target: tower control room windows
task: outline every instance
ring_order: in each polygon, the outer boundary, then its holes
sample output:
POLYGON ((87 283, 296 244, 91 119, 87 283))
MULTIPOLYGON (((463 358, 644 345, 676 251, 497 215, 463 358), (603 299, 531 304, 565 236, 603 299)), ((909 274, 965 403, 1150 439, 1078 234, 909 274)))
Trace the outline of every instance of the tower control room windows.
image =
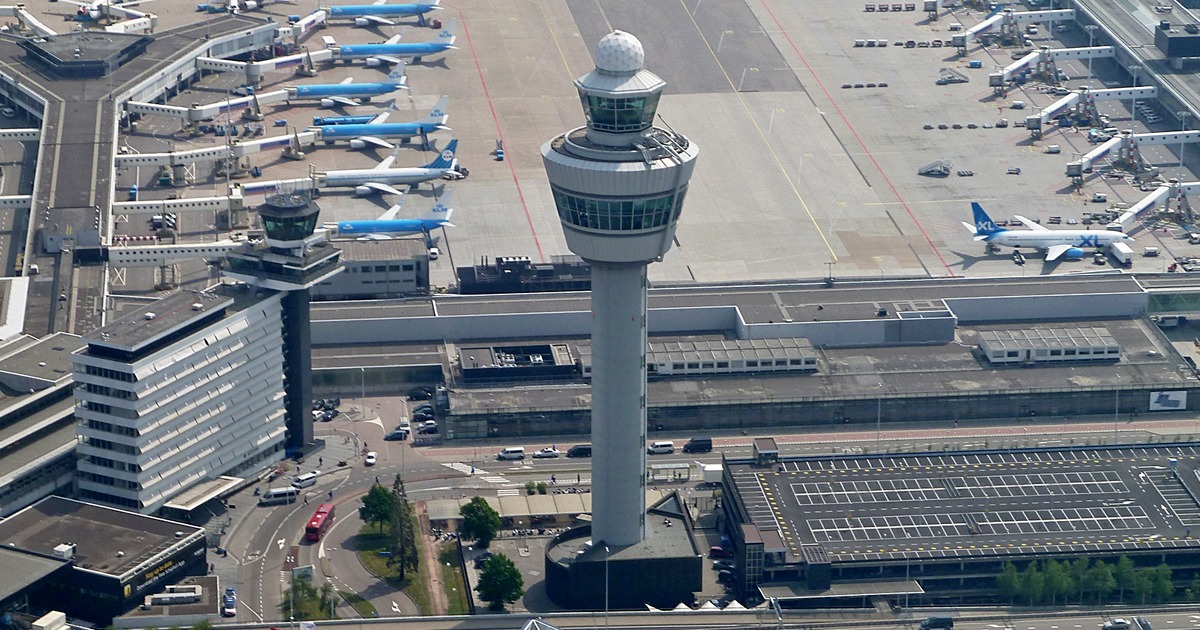
POLYGON ((625 199, 615 198, 589 198, 558 190, 554 191, 555 203, 562 220, 578 227, 606 230, 633 231, 660 228, 678 217, 686 191, 686 186, 677 195, 672 194, 651 198, 625 199))
POLYGON ((589 126, 599 131, 614 133, 628 133, 641 131, 649 128, 653 122, 660 94, 658 93, 630 98, 609 98, 599 95, 580 93, 582 104, 589 126))

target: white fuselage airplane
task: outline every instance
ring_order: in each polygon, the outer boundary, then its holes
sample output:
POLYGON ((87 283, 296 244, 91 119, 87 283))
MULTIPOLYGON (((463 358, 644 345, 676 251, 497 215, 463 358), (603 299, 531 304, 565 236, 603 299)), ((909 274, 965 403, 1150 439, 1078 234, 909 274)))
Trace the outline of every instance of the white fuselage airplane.
POLYGON ((1061 258, 1077 260, 1087 255, 1086 248, 1097 249, 1116 243, 1130 243, 1134 240, 1123 232, 1108 230, 1051 230, 1019 215, 1015 217, 1030 229, 1026 230, 1011 230, 997 226, 978 203, 972 203, 975 225, 962 222, 974 236, 974 240, 987 242, 992 245, 1020 248, 1024 246, 1046 252, 1046 261, 1051 262, 1061 258))

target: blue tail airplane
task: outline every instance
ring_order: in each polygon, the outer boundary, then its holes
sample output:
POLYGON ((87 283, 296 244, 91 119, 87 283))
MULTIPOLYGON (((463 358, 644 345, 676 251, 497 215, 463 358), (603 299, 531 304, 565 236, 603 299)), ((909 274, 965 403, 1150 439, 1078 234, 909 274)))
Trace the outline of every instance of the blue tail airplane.
POLYGON ((1014 215, 1016 219, 1030 229, 1024 230, 1011 230, 1000 227, 991 219, 979 204, 972 202, 974 225, 962 223, 974 236, 974 241, 983 241, 991 245, 1019 248, 1024 247, 1034 248, 1046 253, 1046 262, 1053 262, 1061 257, 1070 260, 1082 259, 1087 253, 1084 248, 1098 249, 1114 243, 1129 243, 1134 240, 1124 232, 1108 230, 1051 230, 1020 215, 1014 215))
POLYGON ((392 206, 376 220, 354 221, 339 221, 333 226, 339 236, 357 236, 359 240, 388 240, 400 235, 421 233, 427 236, 435 229, 447 227, 456 227, 449 221, 454 209, 450 208, 451 192, 446 189, 433 207, 425 216, 413 219, 395 219, 402 206, 399 202, 392 206))

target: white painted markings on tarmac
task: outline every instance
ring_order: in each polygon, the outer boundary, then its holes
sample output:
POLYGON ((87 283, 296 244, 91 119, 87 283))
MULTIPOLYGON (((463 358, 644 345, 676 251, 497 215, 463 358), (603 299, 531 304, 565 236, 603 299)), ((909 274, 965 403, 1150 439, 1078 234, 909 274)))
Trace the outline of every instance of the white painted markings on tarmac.
POLYGON ((286 539, 279 539, 278 538, 277 543, 279 549, 282 550, 286 543, 286 539))
POLYGON ((505 484, 510 483, 508 479, 499 475, 494 475, 484 470, 476 468, 464 463, 458 462, 452 463, 443 463, 444 466, 461 473, 475 476, 487 483, 496 484, 505 484))

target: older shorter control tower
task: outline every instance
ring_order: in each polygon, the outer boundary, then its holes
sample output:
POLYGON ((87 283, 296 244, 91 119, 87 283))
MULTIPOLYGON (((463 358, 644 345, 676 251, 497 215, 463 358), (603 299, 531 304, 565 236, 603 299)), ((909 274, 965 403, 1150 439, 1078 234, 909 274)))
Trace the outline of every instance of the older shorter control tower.
POLYGON ((678 133, 652 125, 665 82, 644 67, 644 51, 638 39, 629 33, 614 31, 598 42, 594 70, 575 81, 588 124, 554 138, 542 147, 543 159, 568 246, 592 266, 592 343, 593 543, 620 546, 634 545, 645 537, 646 351, 646 303, 647 265, 669 251, 699 148, 678 133))

